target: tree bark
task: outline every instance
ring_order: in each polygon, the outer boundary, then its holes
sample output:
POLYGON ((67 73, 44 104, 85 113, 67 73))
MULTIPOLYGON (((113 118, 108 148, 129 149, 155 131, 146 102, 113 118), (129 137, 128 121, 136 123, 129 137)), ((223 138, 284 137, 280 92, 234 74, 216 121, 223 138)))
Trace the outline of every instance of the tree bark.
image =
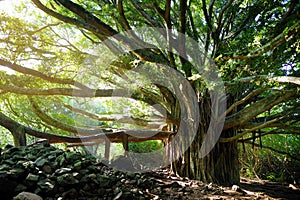
POLYGON ((26 136, 25 130, 23 126, 18 126, 14 127, 14 128, 10 130, 13 136, 14 141, 14 145, 17 146, 25 146, 27 145, 26 136))
MULTIPOLYGON (((198 131, 196 136, 194 140, 189 148, 179 160, 175 161, 172 165, 172 169, 176 174, 209 183, 210 182, 226 186, 230 186, 234 184, 239 184, 240 180, 237 141, 235 141, 228 143, 217 143, 209 154, 204 157, 200 155, 200 150, 210 123, 210 104, 209 99, 201 101, 199 105, 200 117, 200 122, 198 131)), ((229 129, 222 132, 221 137, 227 138, 236 135, 236 131, 233 129, 229 129)), ((176 152, 176 147, 174 147, 172 152, 176 152)))

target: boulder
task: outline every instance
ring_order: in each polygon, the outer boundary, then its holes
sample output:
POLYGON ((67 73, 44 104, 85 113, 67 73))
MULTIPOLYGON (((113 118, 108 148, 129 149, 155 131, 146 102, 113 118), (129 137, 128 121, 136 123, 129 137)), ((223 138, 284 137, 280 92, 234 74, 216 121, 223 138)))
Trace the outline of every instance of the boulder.
POLYGON ((20 193, 12 199, 15 200, 43 200, 43 198, 38 195, 34 194, 35 193, 26 192, 22 192, 20 193))

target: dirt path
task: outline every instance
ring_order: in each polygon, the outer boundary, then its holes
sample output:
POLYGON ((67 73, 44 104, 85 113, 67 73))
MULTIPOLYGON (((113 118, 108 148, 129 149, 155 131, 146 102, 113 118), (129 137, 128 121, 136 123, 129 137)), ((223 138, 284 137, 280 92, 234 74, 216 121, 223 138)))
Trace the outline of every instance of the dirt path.
POLYGON ((265 180, 259 181, 251 180, 242 178, 241 181, 241 188, 248 191, 264 194, 274 199, 295 199, 299 200, 300 198, 300 188, 295 186, 291 184, 281 183, 272 182, 268 181, 263 181, 265 180))
POLYGON ((266 181, 258 181, 242 178, 240 186, 227 187, 223 187, 213 184, 205 184, 199 181, 191 180, 184 178, 173 176, 169 176, 166 171, 160 171, 160 172, 149 174, 149 178, 151 177, 154 181, 156 183, 154 187, 148 191, 154 199, 168 199, 172 200, 181 199, 195 199, 199 200, 208 199, 263 199, 275 200, 280 199, 284 200, 287 199, 291 199, 300 200, 300 189, 292 185, 286 184, 277 183, 266 181))

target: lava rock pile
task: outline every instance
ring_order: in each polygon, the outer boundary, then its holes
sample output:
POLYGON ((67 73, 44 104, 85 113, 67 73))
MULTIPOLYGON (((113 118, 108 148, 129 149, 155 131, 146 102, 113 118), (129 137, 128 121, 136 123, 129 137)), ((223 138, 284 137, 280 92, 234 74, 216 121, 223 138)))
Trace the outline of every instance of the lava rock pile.
POLYGON ((138 199, 147 199, 151 198, 147 192, 150 187, 154 184, 154 180, 149 179, 146 175, 135 173, 126 173, 112 169, 100 162, 94 156, 82 155, 81 153, 72 151, 64 151, 47 144, 36 144, 31 146, 25 146, 15 147, 8 144, 4 149, 0 149, 0 195, 2 199, 10 199, 24 191, 34 193, 46 199, 138 199))

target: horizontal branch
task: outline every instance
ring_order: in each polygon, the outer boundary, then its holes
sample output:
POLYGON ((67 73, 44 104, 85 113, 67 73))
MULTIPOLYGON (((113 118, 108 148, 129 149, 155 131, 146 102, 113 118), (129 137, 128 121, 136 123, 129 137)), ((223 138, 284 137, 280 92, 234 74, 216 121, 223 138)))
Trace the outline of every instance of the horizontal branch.
POLYGON ((54 134, 51 134, 35 130, 25 126, 13 120, 0 112, 0 125, 6 128, 11 131, 18 127, 22 127, 26 134, 39 138, 48 140, 50 144, 51 143, 88 143, 92 142, 99 143, 105 142, 107 139, 111 142, 121 142, 124 134, 128 135, 128 142, 137 142, 149 140, 161 140, 168 139, 169 135, 174 134, 173 132, 159 131, 141 131, 143 130, 135 131, 130 130, 102 133, 90 136, 83 136, 79 137, 75 136, 62 136, 54 134))
MULTIPOLYGON (((0 84, 0 89, 4 92, 18 94, 30 96, 41 96, 60 95, 64 96, 83 97, 112 97, 114 91, 118 91, 119 90, 107 89, 100 89, 96 90, 88 89, 87 90, 68 88, 52 88, 48 89, 36 88, 23 88, 7 84, 0 84)), ((119 94, 121 92, 114 92, 119 94)))
POLYGON ((34 88, 23 88, 11 85, 5 84, 0 84, 0 92, 3 93, 11 93, 24 95, 29 96, 50 96, 57 95, 61 96, 82 97, 90 98, 97 97, 119 97, 135 99, 135 100, 142 101, 150 105, 155 105, 160 104, 161 106, 162 101, 157 102, 158 98, 154 99, 144 94, 139 90, 135 91, 128 89, 95 89, 97 90, 90 89, 82 90, 84 89, 62 88, 52 88, 48 89, 34 88))
POLYGON ((161 125, 165 123, 164 118, 158 118, 155 120, 148 120, 137 118, 135 118, 131 116, 127 116, 120 114, 100 115, 85 111, 86 110, 79 109, 67 104, 66 104, 57 98, 57 99, 63 106, 71 111, 81 115, 84 116, 100 121, 111 121, 121 123, 131 124, 141 126, 146 126, 150 128, 153 127, 159 128, 160 126, 161 125))
POLYGON ((279 121, 281 119, 277 118, 279 119, 274 119, 272 120, 257 126, 247 130, 239 134, 229 138, 220 138, 219 141, 221 143, 233 142, 234 141, 249 133, 253 132, 253 131, 268 127, 272 124, 279 121))
MULTIPOLYGON (((261 116, 254 119, 244 124, 239 127, 241 129, 248 129, 258 125, 259 123, 263 123, 270 120, 277 118, 281 118, 280 122, 273 124, 273 127, 280 127, 283 125, 292 123, 293 121, 296 122, 300 121, 300 116, 297 114, 300 113, 300 106, 297 102, 296 104, 291 105, 290 103, 289 108, 285 108, 282 112, 276 112, 273 114, 269 113, 268 115, 261 116)), ((288 127, 283 127, 286 128, 288 127)))
POLYGON ((60 121, 53 118, 49 116, 39 107, 37 103, 33 98, 29 97, 29 101, 33 111, 43 122, 47 123, 47 124, 62 130, 73 133, 77 135, 93 135, 98 134, 102 132, 106 132, 105 129, 97 128, 85 128, 74 126, 67 124, 63 123, 60 121))
POLYGON ((65 84, 67 84, 75 86, 82 89, 89 89, 88 87, 74 80, 70 79, 66 79, 51 77, 36 70, 29 68, 24 67, 20 65, 4 60, 0 58, 0 65, 11 69, 18 72, 28 75, 34 76, 42 79, 52 83, 65 84))
POLYGON ((298 85, 300 85, 300 77, 288 76, 276 76, 274 77, 266 75, 258 75, 256 76, 252 76, 246 77, 231 81, 232 82, 224 82, 227 84, 234 84, 245 83, 250 82, 256 80, 273 81, 281 83, 290 83, 298 85))
POLYGON ((233 127, 237 127, 243 124, 252 119, 258 115, 266 111, 271 109, 274 106, 290 98, 295 95, 297 95, 297 91, 293 90, 288 90, 290 91, 283 91, 275 92, 272 94, 254 103, 240 111, 239 112, 227 117, 224 125, 223 130, 226 130, 233 127))
POLYGON ((231 105, 226 111, 226 115, 227 115, 237 107, 242 104, 244 103, 253 97, 257 95, 266 90, 266 88, 261 88, 256 90, 255 90, 249 93, 247 96, 231 105))
POLYGON ((274 130, 266 132, 262 132, 257 135, 257 133, 255 136, 243 139, 238 140, 238 142, 242 142, 240 143, 247 141, 252 141, 260 137, 262 137, 268 135, 275 135, 279 134, 290 135, 300 135, 300 132, 292 132, 280 129, 278 130, 274 130))

